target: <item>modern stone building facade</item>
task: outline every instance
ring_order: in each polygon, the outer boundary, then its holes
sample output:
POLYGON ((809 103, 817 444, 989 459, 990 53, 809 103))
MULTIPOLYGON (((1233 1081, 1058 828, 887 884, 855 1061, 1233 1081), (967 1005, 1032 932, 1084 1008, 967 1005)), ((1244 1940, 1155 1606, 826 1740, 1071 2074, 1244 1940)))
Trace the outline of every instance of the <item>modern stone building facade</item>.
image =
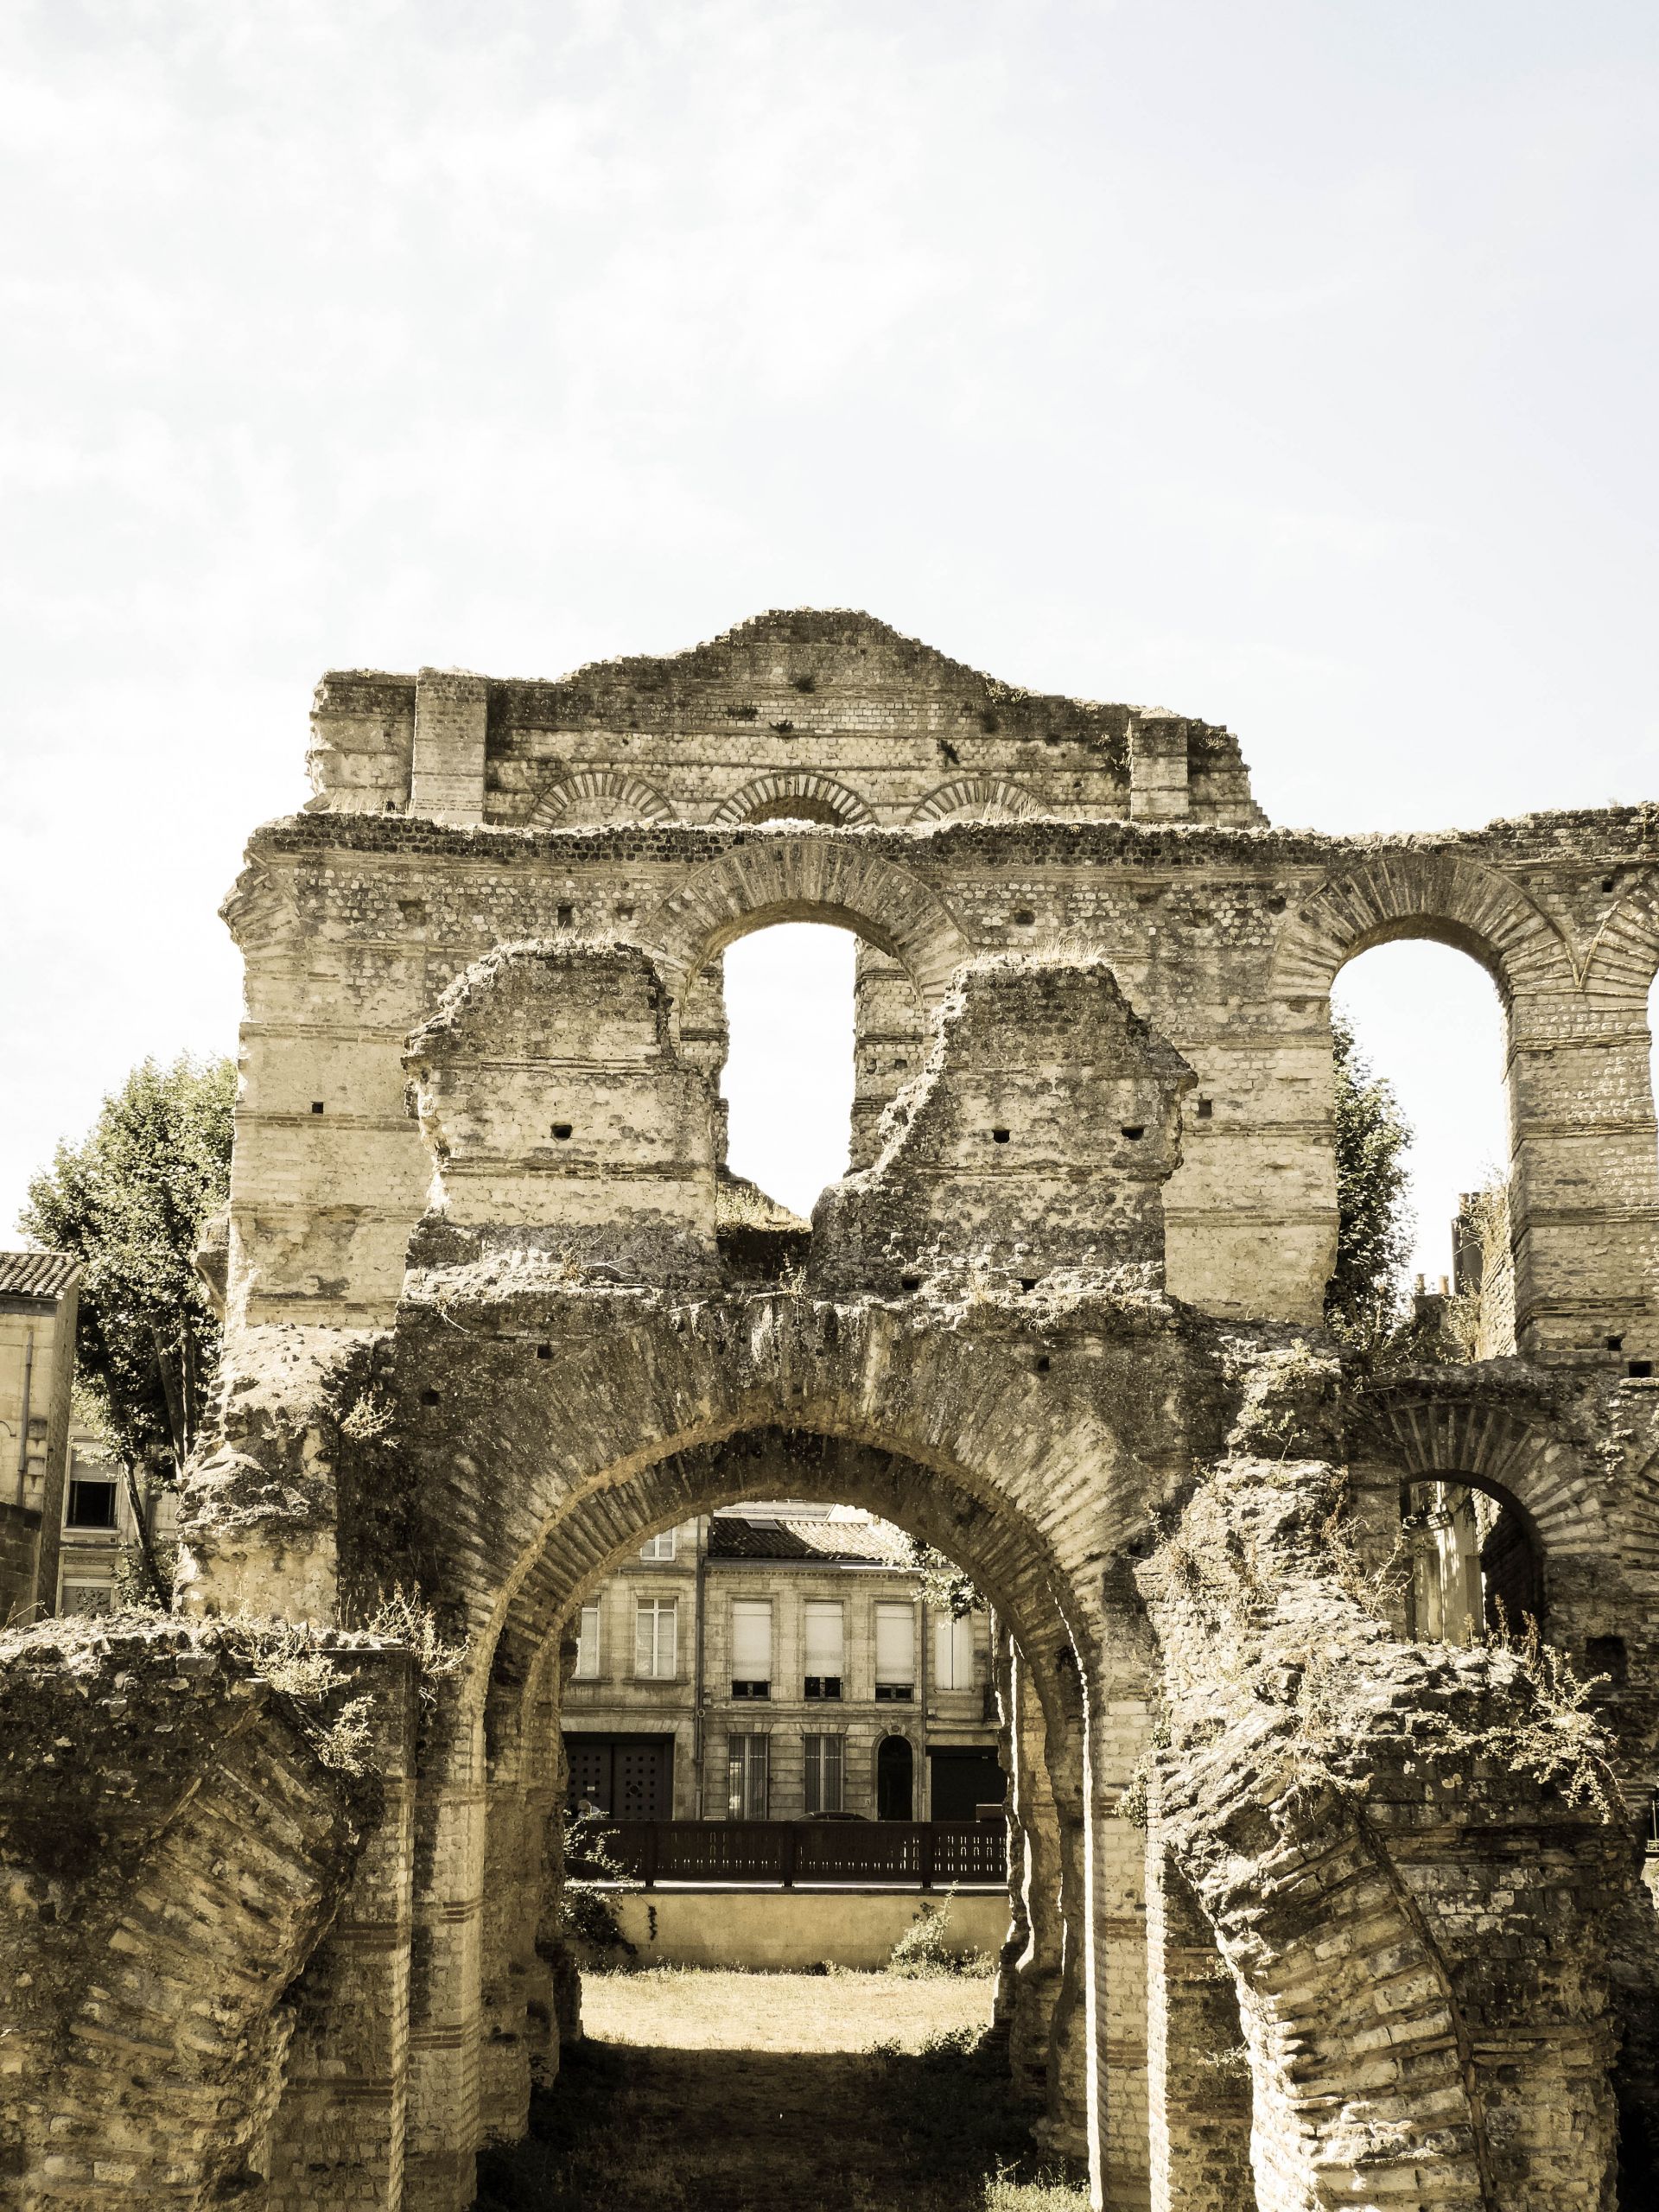
POLYGON ((58 1586, 60 1531, 64 1513, 80 1266, 70 1255, 29 1250, 0 1253, 0 1625, 53 1611, 58 1586))
POLYGON ((700 1516, 654 1536, 583 1603, 563 1710, 570 1786, 615 1819, 766 1820, 833 1817, 967 1820, 1002 1798, 988 1621, 980 1610, 957 1617, 928 1593, 900 1532, 855 1509, 762 1499, 751 1508, 700 1516))
POLYGON ((1287 2212, 1329 2204, 1546 2212, 1651 2199, 1657 1946, 1639 1866, 1659 1754, 1659 1184, 1645 1006, 1659 958, 1659 811, 1640 804, 1413 837, 1327 837, 1263 824, 1231 739, 1202 722, 1013 692, 855 615, 769 615, 696 652, 530 686, 455 675, 328 677, 319 698, 314 810, 258 830, 226 911, 247 969, 219 1407, 182 1499, 181 1618, 152 1629, 48 1624, 0 1647, 0 1834, 11 1866, 0 2172, 20 2204, 367 2206, 462 2212, 480 2144, 515 2135, 575 2023, 557 1914, 563 1727, 583 1604, 656 1534, 779 1494, 858 1505, 938 1547, 987 1593, 1011 1803, 1010 1928, 996 1998, 1012 2069, 1056 2144, 1086 2154, 1102 2205, 1287 2212), (1335 1230, 1329 987, 1347 959, 1406 934, 1459 945, 1494 976, 1509 1022, 1510 1334, 1478 1362, 1377 1371, 1321 1328, 1335 1230), (786 918, 835 921, 862 938, 857 1164, 801 1232, 735 1224, 722 1199, 720 954, 744 932, 786 918), (1539 1649, 1435 1640, 1397 1566, 1423 1491, 1491 1498, 1520 1543, 1542 1608, 1539 1649), (458 1675, 433 1671, 412 1599, 466 1651, 458 1675))

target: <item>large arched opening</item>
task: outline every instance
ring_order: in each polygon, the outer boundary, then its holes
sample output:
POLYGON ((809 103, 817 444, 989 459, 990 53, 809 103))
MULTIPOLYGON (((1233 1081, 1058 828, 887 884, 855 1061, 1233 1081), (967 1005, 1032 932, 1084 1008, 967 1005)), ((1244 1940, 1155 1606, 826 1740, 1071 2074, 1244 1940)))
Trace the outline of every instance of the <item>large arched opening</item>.
POLYGON ((1338 1268, 1326 1307, 1337 1325, 1356 1332, 1421 1326, 1430 1349, 1452 1357, 1499 1357, 1514 1351, 1514 1282, 1510 1249, 1509 1106, 1505 1082, 1507 1027, 1503 1006, 1487 965, 1465 947, 1425 938, 1395 939, 1357 950, 1332 984, 1340 1225, 1338 1268), (1396 1154, 1390 1131, 1402 1128, 1408 1135, 1396 1154))
MULTIPOLYGON (((1068 1578, 1039 1530, 1019 1510, 986 1505, 950 1471, 843 1437, 769 1427, 744 1430, 597 1481, 556 1517, 501 1615, 483 1693, 483 1859, 478 2140, 508 2142, 522 2133, 532 2082, 555 2077, 561 2019, 569 2031, 579 1998, 560 1918, 562 1808, 596 1778, 594 1761, 576 1770, 595 1702, 581 1670, 594 1603, 613 1617, 597 1624, 636 1718, 640 1756, 631 1770, 613 1753, 607 1779, 645 1809, 645 1739, 670 1740, 694 1770, 678 1799, 696 1818, 617 1821, 625 1864, 640 1869, 643 1852, 683 1851, 703 1879, 743 1878, 757 1891, 783 1880, 766 1826, 781 1810, 794 1815, 787 1876, 798 1919, 817 1885, 843 1889, 873 1858, 912 1865, 918 1902, 957 1882, 982 1883, 991 1833, 1002 1894, 995 1980, 984 1986, 984 2014, 1006 2031, 1009 2069, 1020 2097, 1041 2107, 1048 2148, 1082 2154, 1090 2106, 1084 1780, 1093 1638, 1068 1578), (924 1599, 908 1625, 917 1681, 884 1661, 883 1598, 851 1604, 839 1651, 847 1682, 874 1695, 823 1700, 823 1671, 805 1681, 807 1600, 713 1593, 706 1535, 709 1516, 782 1496, 865 1510, 944 1553, 971 1577, 990 1609, 982 1683, 995 1696, 1007 1803, 996 1824, 927 1819, 933 1736, 943 1700, 927 1677, 941 1643, 924 1599), (817 1826, 795 1802, 810 1776, 822 1802, 832 1766, 837 1780, 855 1771, 863 1820, 817 1826), (638 1590, 618 1618, 618 1573, 638 1590), (770 1616, 760 1635, 743 1618, 765 1605, 770 1616), (645 1594, 647 1566, 660 1570, 660 1594, 645 1594)), ((657 1785, 656 1810, 675 1800, 672 1782, 657 1785)))

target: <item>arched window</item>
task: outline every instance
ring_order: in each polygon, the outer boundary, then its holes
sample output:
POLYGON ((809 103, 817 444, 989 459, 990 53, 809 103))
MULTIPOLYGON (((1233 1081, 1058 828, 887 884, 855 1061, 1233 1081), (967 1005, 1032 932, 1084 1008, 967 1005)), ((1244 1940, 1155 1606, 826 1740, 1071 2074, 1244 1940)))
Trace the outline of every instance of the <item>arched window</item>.
POLYGON ((728 1049, 721 1087, 728 1109, 728 1163, 734 1175, 746 1179, 802 1217, 807 1217, 823 1188, 846 1173, 854 1094, 854 978, 858 941, 842 928, 798 922, 760 930, 733 944, 724 955, 728 1049))
POLYGON ((1513 1310, 1507 1305, 1509 1250, 1506 1200, 1510 1153, 1509 1112, 1504 1084, 1505 1018, 1492 980, 1469 955, 1433 941, 1413 940, 1376 946, 1344 966, 1332 990, 1332 1018, 1351 1033, 1358 1080, 1385 1084, 1412 1130, 1404 1156, 1408 1215, 1394 1257, 1395 1313, 1444 1324, 1467 1357, 1491 1357, 1513 1350, 1513 1310))
POLYGON ((1514 1499, 1498 1487, 1449 1478, 1404 1484, 1401 1503, 1408 1549, 1408 1624, 1413 1635, 1424 1641, 1472 1644, 1489 1634, 1520 1633, 1529 1621, 1542 1626, 1544 1597, 1541 1550, 1528 1518, 1514 1499))

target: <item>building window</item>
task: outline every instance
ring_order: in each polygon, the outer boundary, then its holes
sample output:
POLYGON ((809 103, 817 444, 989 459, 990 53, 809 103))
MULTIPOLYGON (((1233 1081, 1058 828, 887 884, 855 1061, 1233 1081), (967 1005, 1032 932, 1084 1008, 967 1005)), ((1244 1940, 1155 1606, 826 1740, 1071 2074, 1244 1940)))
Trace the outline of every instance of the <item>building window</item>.
POLYGON ((61 1615, 105 1615, 113 1610, 113 1588, 110 1583, 82 1583, 67 1582, 63 1585, 59 1611, 61 1615))
POLYGON ((673 1679, 677 1669, 677 1599, 651 1598, 637 1601, 636 1623, 635 1675, 643 1678, 673 1679))
POLYGON ((112 1530, 117 1525, 115 1480, 75 1477, 70 1482, 67 1525, 75 1529, 112 1530))
POLYGON ((731 1618, 732 1697, 769 1698, 772 1671, 772 1611, 771 1600, 734 1600, 731 1618))
POLYGON ((576 1679, 594 1679, 600 1673, 600 1604, 594 1601, 583 1605, 581 1611, 575 1675, 576 1679))
POLYGON ((840 1601, 808 1601, 804 1606, 804 1697, 809 1700, 840 1700, 844 1664, 844 1611, 840 1601))
POLYGON ((908 1701, 913 1698, 915 1674, 914 1605, 909 1601, 877 1601, 874 1609, 875 1643, 875 1694, 878 1701, 908 1701))
POLYGON ((843 1811, 844 1738, 839 1734, 810 1734, 804 1737, 804 1810, 807 1815, 838 1814, 843 1811))
POLYGON ((764 1820, 768 1817, 769 1739, 765 1734, 734 1735, 728 1738, 728 1817, 734 1820, 764 1820))
POLYGON ((663 1562, 674 1560, 677 1554, 677 1530, 671 1529, 650 1538, 640 1548, 639 1556, 642 1560, 649 1562, 663 1562))
POLYGON ((974 1617, 969 1614, 956 1618, 945 1617, 937 1621, 935 1631, 935 1687, 941 1690, 973 1690, 976 1678, 974 1617))

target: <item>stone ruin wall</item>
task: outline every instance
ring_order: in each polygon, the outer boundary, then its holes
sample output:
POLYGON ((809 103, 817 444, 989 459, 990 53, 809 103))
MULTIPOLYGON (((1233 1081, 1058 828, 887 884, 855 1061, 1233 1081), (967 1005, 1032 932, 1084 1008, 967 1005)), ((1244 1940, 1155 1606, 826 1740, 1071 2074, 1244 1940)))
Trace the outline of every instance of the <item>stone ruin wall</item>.
POLYGON ((858 616, 769 616, 675 662, 621 662, 548 686, 446 675, 325 679, 310 810, 258 831, 226 912, 248 963, 219 1408, 183 1501, 184 1616, 165 1625, 48 1624, 0 1645, 7 1920, 0 2186, 21 2209, 100 2202, 464 2208, 480 2147, 515 2135, 579 2023, 575 1976, 557 1929, 560 1694, 575 1609, 625 1549, 690 1514, 793 1484, 881 1512, 957 1559, 995 1605, 1011 1805, 1011 1925, 996 1999, 1014 2079, 1052 2146, 1087 2157, 1103 2205, 1278 2212, 1332 2203, 1538 2211, 1644 2201, 1655 2102, 1654 1931, 1637 1830, 1659 1777, 1659 1393, 1653 1383, 1659 1194, 1644 1005, 1659 954, 1659 817, 1637 807, 1421 838, 1328 839, 1263 825, 1231 739, 1199 723, 1012 693, 858 616), (1370 1376, 1318 1325, 1334 1240, 1328 987, 1348 957, 1412 933, 1460 944, 1493 973, 1511 1027, 1513 1357, 1370 1376), (718 956, 744 930, 783 918, 839 920, 861 937, 860 1146, 804 1246, 733 1237, 722 1219, 718 956), (1392 1568, 1403 1485, 1446 1477, 1512 1500, 1539 1552, 1550 1645, 1614 1667, 1576 1721, 1525 1653, 1413 1643, 1392 1568), (466 1660, 440 1680, 385 1600, 415 1592, 466 1660))

